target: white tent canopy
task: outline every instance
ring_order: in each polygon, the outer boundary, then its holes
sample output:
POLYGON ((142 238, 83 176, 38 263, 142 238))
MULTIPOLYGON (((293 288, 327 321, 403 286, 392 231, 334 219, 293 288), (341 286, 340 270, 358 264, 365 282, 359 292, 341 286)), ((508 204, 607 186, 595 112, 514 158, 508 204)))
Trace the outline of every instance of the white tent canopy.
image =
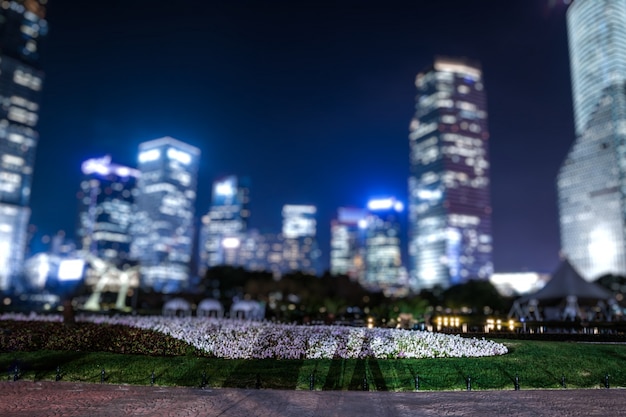
POLYGON ((181 298, 175 298, 165 303, 163 307, 163 315, 169 317, 174 317, 178 316, 183 317, 189 317, 192 313, 191 304, 187 301, 181 298))
POLYGON ((566 258, 544 287, 535 293, 526 295, 517 299, 509 313, 509 317, 514 317, 521 320, 534 321, 552 320, 556 321, 563 320, 573 320, 578 319, 591 321, 597 318, 598 312, 606 322, 612 319, 615 302, 613 296, 609 291, 594 283, 586 281, 576 270, 566 258))

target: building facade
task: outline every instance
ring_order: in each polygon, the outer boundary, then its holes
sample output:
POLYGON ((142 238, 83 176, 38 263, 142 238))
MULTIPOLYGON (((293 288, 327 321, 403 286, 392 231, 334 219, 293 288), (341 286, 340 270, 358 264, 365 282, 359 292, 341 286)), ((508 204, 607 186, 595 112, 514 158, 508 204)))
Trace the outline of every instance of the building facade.
POLYGON ((626 79, 626 0, 576 0, 569 8, 567 12, 567 21, 573 100, 576 135, 582 135, 606 87, 614 84, 623 83, 626 79))
POLYGON ((139 170, 112 163, 110 155, 105 157, 86 160, 81 167, 83 176, 77 196, 79 205, 79 222, 77 232, 81 250, 99 258, 107 261, 119 268, 129 261, 132 237, 131 230, 135 208, 136 183, 139 176, 139 170))
POLYGON ((626 275, 626 159, 626 113, 625 87, 626 75, 626 0, 577 0, 568 8, 567 17, 576 138, 561 166, 557 178, 558 202, 562 253, 586 280, 593 280, 606 273, 626 275))
POLYGON ((410 280, 413 291, 436 286, 447 287, 473 279, 488 279, 493 270, 492 249, 490 187, 486 97, 482 79, 482 70, 478 64, 465 59, 437 58, 432 67, 418 74, 415 83, 417 90, 415 115, 410 124, 409 231, 410 280))
POLYGON ((394 295, 403 296, 409 291, 401 256, 401 240, 400 221, 399 217, 404 208, 403 204, 392 198, 372 200, 368 202, 368 214, 362 225, 365 229, 365 242, 364 273, 359 281, 363 287, 370 291, 383 291, 387 296, 394 295))
POLYGON ((133 231, 133 243, 131 247, 131 257, 139 262, 142 288, 165 293, 177 292, 185 289, 189 283, 194 235, 194 217, 200 150, 190 145, 169 137, 141 143, 139 147, 138 168, 140 175, 136 200, 137 211, 133 231))
POLYGON ((45 19, 45 0, 13 0, 3 1, 0 7, 0 291, 8 290, 11 285, 11 280, 20 274, 23 263, 30 211, 29 203, 36 148, 39 137, 36 129, 41 98, 41 92, 44 75, 41 69, 39 51, 41 39, 47 34, 48 25, 45 19))
POLYGON ((242 242, 239 251, 239 265, 249 271, 264 272, 270 272, 277 280, 281 277, 284 271, 283 256, 284 238, 281 233, 260 233, 257 229, 249 230, 242 242))
POLYGON ((367 211, 363 209, 340 207, 337 214, 337 218, 331 222, 330 263, 330 272, 334 275, 346 275, 354 280, 359 280, 363 279, 364 267, 365 234, 367 222, 367 211))
POLYGON ((295 272, 301 272, 316 275, 318 272, 318 267, 319 251, 316 239, 316 219, 317 207, 310 205, 284 205, 282 211, 283 222, 282 225, 282 236, 278 239, 282 245, 282 273, 295 272))
POLYGON ((234 175, 217 180, 213 183, 211 208, 207 214, 203 216, 199 242, 199 272, 202 277, 207 269, 219 265, 240 265, 239 256, 240 248, 247 232, 250 213, 249 206, 249 182, 234 175))

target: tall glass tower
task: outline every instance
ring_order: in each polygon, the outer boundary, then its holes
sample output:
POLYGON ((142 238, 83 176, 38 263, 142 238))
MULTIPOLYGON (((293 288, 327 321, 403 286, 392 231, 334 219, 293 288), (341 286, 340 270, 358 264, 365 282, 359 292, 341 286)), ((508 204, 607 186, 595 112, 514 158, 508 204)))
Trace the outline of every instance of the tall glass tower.
POLYGON ((27 234, 27 227, 30 215, 29 203, 36 148, 39 136, 36 128, 41 98, 42 81, 44 76, 40 66, 39 48, 41 39, 47 34, 47 23, 45 19, 45 8, 46 0, 13 0, 0 2, 0 291, 8 290, 11 285, 11 279, 19 274, 22 267, 27 234))
POLYGON ((199 272, 202 277, 207 268, 222 265, 239 265, 239 249, 244 240, 250 214, 249 207, 249 185, 247 180, 231 175, 213 182, 212 199, 212 205, 207 215, 203 216, 200 235, 199 272))
POLYGON ((83 179, 77 196, 79 204, 79 222, 78 233, 81 249, 122 269, 130 258, 131 232, 131 227, 135 209, 134 200, 136 192, 135 186, 139 175, 139 170, 112 163, 109 155, 101 158, 87 159, 82 165, 83 179))
POLYGON ((472 279, 487 279, 493 271, 492 257, 491 217, 486 99, 480 66, 464 59, 437 58, 431 67, 417 75, 415 84, 417 88, 416 111, 410 125, 409 232, 410 284, 415 291, 436 286, 446 287, 472 279))
POLYGON ((164 138, 142 143, 139 147, 138 166, 140 173, 136 202, 137 211, 134 229, 134 239, 131 249, 131 256, 140 262, 141 284, 143 288, 165 293, 179 292, 188 286, 193 243, 195 203, 200 150, 190 145, 169 137, 164 138))
POLYGON ((585 279, 592 280, 603 274, 610 273, 622 275, 626 274, 626 154, 626 39, 626 0, 576 0, 568 10, 567 15, 576 137, 558 173, 557 182, 560 227, 562 252, 585 279))
POLYGON ((338 212, 337 219, 333 220, 331 224, 330 261, 330 272, 334 275, 346 275, 355 280, 362 279, 364 271, 364 259, 365 237, 367 222, 367 211, 364 209, 345 207, 339 207, 338 212))
POLYGON ((315 275, 319 272, 318 267, 319 250, 317 246, 316 235, 316 221, 317 207, 310 205, 284 205, 282 211, 283 222, 282 225, 282 253, 283 273, 294 272, 301 272, 315 275))
POLYGON ((360 280, 362 286, 371 291, 381 291, 388 296, 404 296, 408 291, 406 280, 406 271, 402 265, 399 214, 404 210, 404 205, 393 198, 370 200, 368 204, 368 212, 365 223, 365 270, 360 280))
POLYGON ((611 85, 623 82, 626 78, 626 0, 576 0, 569 8, 567 12, 567 21, 574 111, 575 127, 578 136, 583 133, 603 93, 603 89, 611 85))

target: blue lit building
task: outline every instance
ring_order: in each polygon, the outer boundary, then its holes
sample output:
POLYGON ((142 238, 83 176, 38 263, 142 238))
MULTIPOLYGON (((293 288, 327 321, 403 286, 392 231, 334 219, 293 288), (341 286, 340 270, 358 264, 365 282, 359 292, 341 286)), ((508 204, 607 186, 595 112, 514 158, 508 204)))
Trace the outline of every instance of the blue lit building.
POLYGON ((473 279, 488 279, 493 270, 492 251, 490 188, 486 99, 480 66, 465 59, 437 58, 431 67, 417 75, 415 84, 417 89, 415 117, 411 120, 409 140, 410 149, 409 206, 409 248, 411 285, 414 291, 437 286, 444 288, 473 279))
POLYGON ((346 275, 354 280, 359 280, 363 279, 364 267, 365 232, 367 221, 367 210, 358 208, 340 207, 338 210, 337 218, 331 222, 330 263, 330 272, 334 275, 346 275))
POLYGON ((362 286, 371 291, 382 291, 387 295, 406 295, 409 289, 405 270, 402 264, 401 253, 400 214, 404 208, 402 203, 392 198, 372 200, 368 202, 368 212, 365 222, 361 222, 361 227, 365 227, 365 271, 360 281, 362 286))
POLYGON ((130 247, 132 239, 131 227, 135 210, 134 201, 136 183, 139 176, 138 170, 112 163, 110 156, 86 160, 82 165, 83 178, 77 196, 79 204, 79 223, 77 233, 81 249, 120 268, 130 259, 130 247))
POLYGON ((207 269, 219 265, 240 265, 239 250, 247 232, 249 215, 249 182, 245 179, 241 179, 233 175, 218 180, 213 183, 212 196, 212 204, 208 213, 202 217, 202 223, 199 242, 199 272, 202 277, 207 269))
POLYGON ((301 272, 316 275, 319 273, 319 251, 316 239, 316 219, 317 207, 310 205, 284 205, 282 212, 283 219, 281 243, 282 243, 282 273, 295 272, 301 272))
POLYGON ((192 257, 194 229, 194 212, 200 151, 199 149, 170 137, 166 137, 150 141, 139 145, 138 167, 140 174, 136 199, 137 212, 133 229, 133 242, 131 248, 131 257, 140 263, 141 284, 143 288, 165 293, 178 292, 188 287, 190 275, 190 264, 192 257))
POLYGON ((29 203, 36 148, 39 137, 36 127, 38 121, 42 84, 44 76, 40 66, 39 48, 41 39, 47 34, 47 23, 45 19, 45 8, 46 0, 13 0, 1 2, 0 7, 0 291, 10 290, 11 280, 20 274, 23 262, 30 214, 29 203))
POLYGON ((576 138, 562 164, 557 177, 558 201, 562 252, 585 279, 593 280, 604 274, 626 275, 626 129, 626 0, 577 0, 568 8, 567 17, 576 138))

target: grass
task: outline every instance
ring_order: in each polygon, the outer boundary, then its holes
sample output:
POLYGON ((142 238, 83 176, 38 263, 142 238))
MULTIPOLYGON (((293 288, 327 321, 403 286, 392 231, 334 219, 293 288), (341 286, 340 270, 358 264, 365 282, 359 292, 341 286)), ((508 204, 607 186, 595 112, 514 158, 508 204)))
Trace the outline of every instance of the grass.
POLYGON ((497 357, 477 358, 326 360, 230 360, 204 357, 192 348, 164 335, 114 326, 81 325, 76 327, 67 327, 60 323, 20 324, 1 322, 0 327, 4 332, 0 337, 0 371, 4 372, 4 379, 12 380, 17 366, 19 380, 56 380, 57 374, 62 381, 98 383, 149 385, 152 381, 159 386, 195 386, 308 390, 312 386, 318 390, 357 390, 406 391, 415 390, 417 381, 419 390, 465 390, 470 377, 472 389, 514 389, 516 375, 521 389, 561 389, 564 376, 567 388, 602 388, 608 373, 610 387, 626 387, 626 345, 555 342, 501 340, 509 349, 510 353, 497 357))

